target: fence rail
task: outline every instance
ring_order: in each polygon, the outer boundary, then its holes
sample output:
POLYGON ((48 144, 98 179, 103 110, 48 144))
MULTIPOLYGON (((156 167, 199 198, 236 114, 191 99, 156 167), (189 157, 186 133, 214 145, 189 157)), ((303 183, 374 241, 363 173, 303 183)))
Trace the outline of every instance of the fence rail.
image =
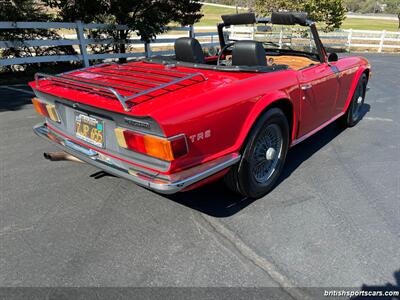
MULTIPOLYGON (((176 38, 183 35, 195 37, 199 39, 203 47, 218 46, 216 27, 167 27, 169 33, 174 32, 174 34, 160 35, 150 43, 145 43, 135 34, 124 40, 115 40, 108 37, 102 38, 91 38, 87 31, 96 29, 127 30, 128 26, 122 25, 96 24, 92 23, 86 24, 78 21, 69 23, 53 22, 0 22, 0 30, 29 29, 61 29, 74 30, 76 34, 68 34, 59 39, 27 40, 20 40, 0 41, 0 50, 9 48, 38 47, 73 46, 77 54, 71 55, 54 55, 32 56, 0 59, 0 66, 50 62, 73 61, 82 61, 85 66, 89 66, 91 60, 145 57, 156 55, 166 55, 173 54, 172 46, 176 38), (101 54, 91 53, 87 46, 94 45, 105 45, 108 44, 126 44, 133 48, 134 52, 124 53, 105 53, 101 54), (159 49, 153 52, 153 47, 159 49)), ((387 50, 400 51, 400 32, 357 30, 339 30, 327 33, 319 33, 325 46, 334 48, 338 47, 345 50, 360 49, 375 50, 380 53, 387 50)), ((245 39, 254 38, 257 28, 238 26, 232 26, 229 32, 230 35, 245 39)))
MULTIPOLYGON (((0 41, 0 50, 10 48, 52 47, 63 46, 74 46, 77 54, 71 55, 55 55, 29 56, 13 58, 6 58, 0 59, 0 66, 50 62, 73 61, 82 61, 85 66, 90 66, 90 60, 140 57, 163 54, 168 54, 172 51, 151 51, 151 44, 170 45, 174 42, 177 37, 169 38, 166 35, 163 39, 162 36, 149 44, 144 42, 137 36, 133 35, 133 38, 121 40, 116 40, 108 38, 89 38, 86 31, 96 29, 123 30, 129 29, 128 26, 122 25, 96 24, 92 23, 86 24, 78 21, 73 23, 49 22, 0 22, 0 29, 5 30, 28 29, 61 29, 74 30, 76 34, 68 34, 59 39, 25 40, 18 40, 0 41), (140 49, 138 51, 127 53, 103 53, 101 54, 91 53, 87 50, 89 45, 105 45, 108 44, 123 44, 135 46, 135 50, 140 49)), ((194 36, 194 31, 191 25, 186 27, 168 27, 168 31, 177 31, 190 36, 194 36)), ((212 35, 216 33, 208 33, 212 35)))
POLYGON ((348 30, 339 30, 332 33, 325 33, 321 34, 321 38, 324 44, 328 46, 332 46, 336 47, 340 46, 344 47, 347 51, 351 51, 353 49, 360 49, 375 50, 380 53, 386 50, 393 51, 400 51, 400 32, 383 31, 379 31, 357 30, 350 29, 348 30))
MULTIPOLYGON (((377 49, 377 52, 382 52, 386 49, 391 50, 400 50, 400 32, 384 31, 356 30, 351 29, 347 30, 338 30, 331 32, 320 32, 319 35, 325 47, 340 48, 344 50, 350 51, 355 49, 360 50, 373 50, 377 49)), ((256 39, 266 33, 258 32, 256 27, 231 26, 230 30, 231 38, 236 39, 256 39)), ((282 30, 276 34, 281 44, 282 36, 286 35, 282 30)), ((268 34, 270 37, 274 35, 268 34)))

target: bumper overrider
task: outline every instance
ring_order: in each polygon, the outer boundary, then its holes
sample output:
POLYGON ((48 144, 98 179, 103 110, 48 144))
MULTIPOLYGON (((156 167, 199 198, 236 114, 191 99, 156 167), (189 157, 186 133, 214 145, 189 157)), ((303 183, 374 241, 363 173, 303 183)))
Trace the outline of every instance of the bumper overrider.
POLYGON ((240 160, 240 155, 236 153, 227 155, 192 168, 169 175, 156 173, 150 174, 145 171, 136 169, 135 165, 124 162, 113 156, 109 156, 103 152, 99 152, 95 150, 76 143, 72 140, 53 131, 44 124, 39 124, 33 127, 34 132, 39 136, 49 141, 53 142, 65 152, 106 172, 130 180, 139 185, 163 194, 172 194, 187 188, 192 185, 224 170, 236 163, 240 160))

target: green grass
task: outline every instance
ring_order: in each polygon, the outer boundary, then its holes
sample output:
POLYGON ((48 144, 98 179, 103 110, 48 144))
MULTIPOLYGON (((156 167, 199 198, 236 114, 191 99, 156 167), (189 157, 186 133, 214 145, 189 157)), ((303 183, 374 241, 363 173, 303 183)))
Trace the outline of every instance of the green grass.
MULTIPOLYGON (((204 16, 203 17, 200 21, 200 22, 196 23, 195 26, 216 26, 216 24, 222 22, 221 15, 228 14, 232 14, 236 13, 236 9, 226 8, 216 7, 207 5, 203 5, 201 11, 204 16)), ((244 12, 247 10, 239 10, 239 12, 244 12)))
MULTIPOLYGON (((344 29, 350 29, 373 30, 377 30, 398 31, 398 22, 395 20, 388 20, 366 19, 360 19, 348 18, 343 22, 342 27, 344 29)), ((221 15, 226 14, 231 14, 236 13, 236 9, 224 8, 211 6, 207 5, 203 5, 202 8, 203 18, 194 26, 216 26, 217 23, 221 22, 221 15)), ((245 12, 245 10, 240 10, 240 12, 245 12)))
POLYGON ((398 31, 398 22, 394 20, 390 20, 368 19, 361 19, 347 18, 342 25, 343 30, 344 29, 348 29, 369 30, 381 30, 394 31, 398 31))

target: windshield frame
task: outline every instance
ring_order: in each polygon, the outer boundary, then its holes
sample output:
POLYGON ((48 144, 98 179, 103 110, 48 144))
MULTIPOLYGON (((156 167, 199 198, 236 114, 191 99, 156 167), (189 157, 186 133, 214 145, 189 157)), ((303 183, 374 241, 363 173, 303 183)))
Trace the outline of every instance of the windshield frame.
MULTIPOLYGON (((306 55, 315 58, 322 63, 327 62, 327 54, 325 49, 319 37, 315 22, 308 20, 305 20, 305 24, 301 24, 302 26, 306 26, 310 28, 311 33, 314 40, 317 51, 317 54, 309 52, 305 52, 296 50, 282 49, 264 49, 268 52, 275 52, 279 53, 282 50, 290 50, 285 53, 291 53, 300 55, 304 56, 306 55)), ((222 22, 217 25, 219 41, 221 49, 226 45, 223 29, 228 27, 232 24, 226 24, 222 22)), ((274 24, 271 20, 271 18, 257 18, 254 23, 244 23, 239 25, 247 25, 265 24, 269 23, 274 24)), ((238 25, 240 24, 233 24, 238 25)))

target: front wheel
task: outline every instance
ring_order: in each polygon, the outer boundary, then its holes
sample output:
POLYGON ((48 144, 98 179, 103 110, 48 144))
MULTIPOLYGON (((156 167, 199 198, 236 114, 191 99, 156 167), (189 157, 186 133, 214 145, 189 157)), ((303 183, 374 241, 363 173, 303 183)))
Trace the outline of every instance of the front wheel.
POLYGON ((274 186, 282 171, 289 145, 289 126, 285 114, 279 108, 272 108, 262 115, 251 131, 246 145, 242 152, 242 157, 239 163, 232 168, 225 177, 225 181, 230 189, 241 194, 251 198, 258 198, 263 196, 269 192, 274 186))
POLYGON ((346 127, 352 127, 356 125, 360 121, 362 116, 361 111, 364 101, 366 92, 367 82, 367 76, 364 72, 360 78, 358 82, 351 101, 349 106, 346 112, 339 120, 340 123, 346 127))

